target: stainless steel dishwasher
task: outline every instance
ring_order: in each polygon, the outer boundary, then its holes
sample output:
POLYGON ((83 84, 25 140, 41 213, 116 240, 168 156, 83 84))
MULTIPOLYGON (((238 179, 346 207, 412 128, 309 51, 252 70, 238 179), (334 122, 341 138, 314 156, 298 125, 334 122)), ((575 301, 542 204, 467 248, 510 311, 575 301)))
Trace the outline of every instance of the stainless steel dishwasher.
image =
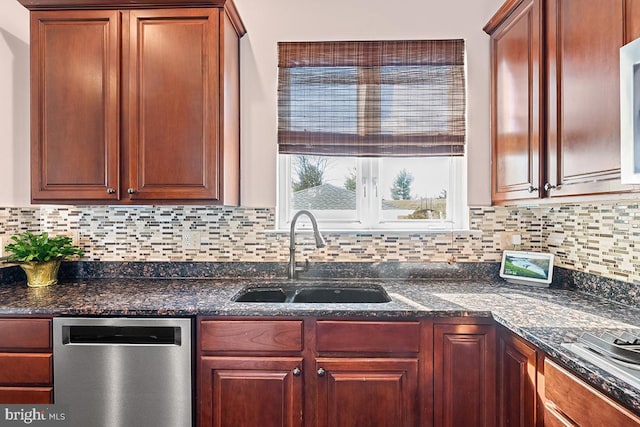
POLYGON ((192 426, 192 357, 191 320, 182 318, 92 318, 58 317, 53 319, 54 357, 54 404, 65 405, 70 425, 76 427, 163 427, 183 427, 192 426))

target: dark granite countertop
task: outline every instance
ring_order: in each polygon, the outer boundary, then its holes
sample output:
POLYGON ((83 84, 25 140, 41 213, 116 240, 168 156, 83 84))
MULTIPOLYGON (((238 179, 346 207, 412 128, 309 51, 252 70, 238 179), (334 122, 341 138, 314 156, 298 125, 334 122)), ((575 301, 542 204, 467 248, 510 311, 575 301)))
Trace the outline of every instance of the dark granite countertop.
MULTIPOLYGON (((640 414, 640 389, 610 375, 578 357, 563 347, 562 343, 575 341, 581 332, 626 331, 640 335, 640 310, 635 308, 567 289, 538 288, 512 285, 493 279, 474 278, 470 280, 410 278, 399 279, 381 278, 365 280, 381 284, 392 297, 392 302, 379 304, 321 304, 237 303, 230 300, 246 285, 285 284, 286 280, 261 277, 250 278, 136 278, 68 279, 55 286, 39 289, 26 287, 25 283, 0 284, 0 315, 26 315, 49 314, 55 315, 158 316, 184 316, 205 315, 228 316, 296 316, 394 318, 441 318, 465 316, 492 317, 498 322, 544 351, 552 358, 598 389, 640 414)), ((364 279, 349 278, 351 283, 362 283, 364 279)))

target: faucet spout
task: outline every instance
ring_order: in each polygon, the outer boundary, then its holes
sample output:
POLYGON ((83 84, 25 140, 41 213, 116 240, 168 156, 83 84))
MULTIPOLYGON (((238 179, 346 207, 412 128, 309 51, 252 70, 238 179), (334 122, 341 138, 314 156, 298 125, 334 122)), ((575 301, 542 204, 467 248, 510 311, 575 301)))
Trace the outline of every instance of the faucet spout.
POLYGON ((310 220, 312 225, 315 242, 317 248, 322 248, 327 244, 319 231, 316 219, 310 211, 306 210, 299 210, 293 217, 291 221, 290 236, 290 242, 289 249, 290 253, 289 268, 289 279, 295 279, 297 275, 297 271, 295 257, 295 250, 296 246, 295 239, 295 229, 298 218, 302 215, 306 215, 310 220))

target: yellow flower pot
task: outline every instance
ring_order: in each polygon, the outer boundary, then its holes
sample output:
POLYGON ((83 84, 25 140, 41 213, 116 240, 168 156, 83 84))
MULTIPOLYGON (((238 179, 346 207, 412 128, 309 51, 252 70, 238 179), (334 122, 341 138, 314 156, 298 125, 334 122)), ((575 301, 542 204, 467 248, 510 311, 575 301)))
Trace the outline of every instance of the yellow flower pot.
POLYGON ((27 285, 30 287, 43 287, 57 284, 58 271, 61 264, 61 259, 55 259, 45 262, 24 262, 19 264, 26 274, 27 278, 27 285))

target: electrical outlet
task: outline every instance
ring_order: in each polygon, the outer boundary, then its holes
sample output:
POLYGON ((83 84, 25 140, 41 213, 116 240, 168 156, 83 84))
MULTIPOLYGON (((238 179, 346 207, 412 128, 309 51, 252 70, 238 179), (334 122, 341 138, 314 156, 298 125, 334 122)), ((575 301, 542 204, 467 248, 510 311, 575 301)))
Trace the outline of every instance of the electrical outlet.
POLYGON ((503 250, 511 250, 518 246, 522 244, 522 237, 519 233, 511 231, 500 232, 499 238, 500 244, 500 248, 503 250))
POLYGON ((6 235, 2 235, 1 237, 0 235, 0 258, 5 256, 8 254, 5 254, 5 247, 9 242, 10 237, 6 235))
POLYGON ((72 244, 76 246, 79 246, 80 242, 80 234, 79 230, 71 230, 69 234, 72 240, 72 244))
POLYGON ((182 235, 182 241, 183 249, 199 250, 201 245, 201 237, 200 232, 196 231, 185 231, 182 235))

